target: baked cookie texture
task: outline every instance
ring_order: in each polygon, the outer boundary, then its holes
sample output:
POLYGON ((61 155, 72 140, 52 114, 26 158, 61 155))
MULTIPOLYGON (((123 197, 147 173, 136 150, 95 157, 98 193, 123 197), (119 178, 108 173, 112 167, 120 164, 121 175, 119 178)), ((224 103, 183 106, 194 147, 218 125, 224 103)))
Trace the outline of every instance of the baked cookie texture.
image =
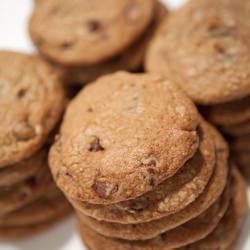
POLYGON ((144 58, 146 50, 154 34, 160 25, 163 21, 168 15, 168 10, 164 5, 157 1, 155 9, 153 18, 147 28, 142 35, 138 38, 127 48, 120 53, 107 60, 91 65, 69 66, 62 66, 58 65, 59 69, 62 73, 65 82, 71 85, 82 85, 90 82, 95 80, 100 76, 108 74, 116 71, 123 70, 134 72, 142 70, 144 58))
POLYGON ((144 193, 151 190, 157 185, 175 174, 183 165, 189 159, 194 155, 198 145, 198 135, 196 130, 198 123, 198 114, 195 107, 178 86, 156 75, 136 74, 131 74, 123 72, 119 72, 98 79, 95 83, 89 85, 80 92, 69 105, 66 111, 57 141, 50 152, 50 166, 56 182, 69 196, 76 199, 98 204, 113 203, 138 197, 144 193), (166 149, 169 154, 164 154, 166 149))
POLYGON ((108 0, 101 1, 97 0, 90 1, 84 0, 77 0, 73 1, 69 0, 58 0, 54 1, 44 1, 36 4, 31 18, 29 28, 31 37, 41 53, 55 61, 65 65, 75 65, 84 64, 86 65, 98 63, 113 56, 121 52, 136 40, 144 31, 150 22, 154 12, 155 0, 126 0, 122 1, 108 0))
POLYGON ((0 87, 1 91, 0 106, 0 143, 1 147, 0 154, 0 167, 4 167, 8 165, 12 165, 29 157, 42 147, 45 142, 47 136, 54 127, 61 116, 64 106, 64 94, 55 70, 37 56, 31 56, 13 52, 4 51, 0 51, 0 87))
MULTIPOLYGON (((154 0, 140 1, 142 0, 110 1, 98 1, 93 1, 60 1, 65 7, 60 7, 59 2, 43 3, 36 3, 30 22, 30 32, 36 46, 54 65, 58 70, 67 84, 72 86, 76 85, 81 86, 90 82, 103 75, 122 70, 134 72, 142 70, 145 52, 152 37, 162 22, 168 15, 168 10, 161 2, 154 0), (46 34, 36 27, 42 25, 36 21, 41 19, 50 8, 56 9, 57 14, 50 14, 52 18, 47 18, 47 24, 42 24, 47 27, 49 23, 52 24, 51 29, 54 24, 58 25, 66 21, 70 28, 70 32, 75 34, 78 38, 77 42, 73 39, 72 47, 67 49, 58 49, 56 58, 50 56, 47 49, 43 50, 44 46, 39 44, 39 39, 35 39, 33 33, 37 33, 35 37, 46 36, 46 34), (127 11, 133 13, 134 22, 128 22, 126 15, 127 11), (98 27, 93 31, 88 30, 89 22, 94 22, 98 27), (74 56, 74 60, 65 62, 63 58, 70 55, 74 56), (135 34, 129 36, 125 34, 128 29, 134 30, 135 34), (118 51, 111 45, 113 42, 122 47, 118 51), (110 56, 102 57, 99 49, 110 56), (86 56, 92 58, 91 61, 83 59, 86 56), (83 10, 80 8, 84 8, 84 12, 89 14, 82 16, 83 10), (126 46, 121 45, 127 39, 126 46), (64 17, 65 10, 68 16, 64 17), (107 5, 104 10, 103 5, 107 5), (125 23, 121 23, 122 19, 125 23), (141 28, 141 32, 137 31, 141 28), (109 11, 106 10, 109 6, 109 11)), ((69 39, 68 33, 64 30, 60 29, 62 31, 60 37, 54 33, 52 35, 57 37, 59 44, 63 44, 65 39, 69 39)), ((53 45, 46 42, 46 46, 55 51, 52 47, 56 44, 53 45)))
MULTIPOLYGON (((250 59, 249 54, 250 48, 249 44, 250 34, 248 15, 250 9, 250 5, 248 1, 240 0, 225 0, 219 1, 193 0, 171 15, 160 26, 159 30, 152 40, 147 50, 145 58, 145 67, 147 71, 153 72, 157 72, 179 83, 193 101, 202 106, 206 118, 220 129, 223 133, 229 137, 229 141, 240 136, 250 134, 250 59)), ((233 158, 243 171, 245 176, 249 177, 249 158, 245 152, 232 151, 233 158)))
POLYGON ((71 212, 71 207, 60 191, 53 184, 47 161, 48 148, 51 143, 56 126, 60 119, 65 106, 65 98, 63 89, 61 85, 60 78, 56 70, 42 59, 38 56, 31 56, 19 53, 4 51, 0 51, 0 133, 0 227, 0 239, 5 240, 17 239, 29 236, 46 228, 67 216, 71 212))
MULTIPOLYGON (((91 249, 171 249, 186 248, 202 241, 218 230, 226 217, 233 218, 231 210, 234 199, 246 200, 246 188, 241 176, 228 160, 229 150, 227 143, 215 128, 203 120, 192 103, 179 86, 170 80, 156 74, 134 74, 123 72, 118 72, 100 78, 88 85, 69 103, 57 138, 50 150, 49 161, 53 177, 56 183, 76 210, 80 234, 85 244, 91 249)), ((245 202, 238 205, 243 213, 237 215, 238 225, 234 233, 234 241, 246 210, 245 202)), ((223 246, 223 244, 219 242, 217 246, 223 246)))
POLYGON ((248 17, 250 6, 249 1, 227 0, 218 1, 214 0, 208 1, 203 0, 195 1, 189 2, 182 8, 168 18, 160 29, 158 34, 153 40, 147 54, 145 62, 147 70, 157 72, 172 78, 179 83, 188 94, 196 103, 210 105, 242 98, 250 93, 250 80, 249 65, 250 59, 249 55, 250 48, 248 40, 250 35, 248 17))
MULTIPOLYGON (((229 205, 227 204, 228 200, 224 198, 220 202, 226 207, 228 206, 227 210, 224 214, 220 212, 216 215, 222 218, 215 228, 208 233, 203 234, 206 230, 203 229, 212 225, 216 216, 205 218, 204 214, 196 219, 191 221, 173 230, 180 230, 181 234, 175 234, 174 236, 168 232, 150 240, 144 241, 130 241, 122 239, 116 239, 108 237, 105 237, 91 229, 83 223, 81 219, 78 219, 78 223, 81 237, 90 249, 159 249, 172 249, 174 248, 168 247, 174 242, 178 243, 174 246, 180 245, 184 242, 190 242, 194 240, 195 237, 200 238, 200 240, 188 245, 175 248, 174 249, 227 249, 233 244, 238 235, 243 220, 245 216, 247 207, 246 192, 246 184, 235 167, 232 172, 231 195, 231 201, 229 205), (207 218, 207 223, 201 223, 201 221, 206 221, 207 218), (195 220, 197 223, 200 219, 199 223, 195 224, 195 220), (221 237, 222 235, 226 237, 221 237)), ((215 207, 211 207, 210 209, 215 207)))

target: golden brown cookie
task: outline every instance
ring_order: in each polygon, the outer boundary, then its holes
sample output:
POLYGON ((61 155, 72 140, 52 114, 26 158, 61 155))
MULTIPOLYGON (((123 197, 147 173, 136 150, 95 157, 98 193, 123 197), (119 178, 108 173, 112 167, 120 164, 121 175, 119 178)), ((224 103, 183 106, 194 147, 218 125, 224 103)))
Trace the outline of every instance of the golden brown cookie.
POLYGON ((0 217, 0 228, 7 227, 17 227, 37 224, 42 223, 51 219, 53 219, 58 216, 62 216, 65 214, 69 214, 72 210, 72 208, 68 202, 59 190, 52 183, 50 187, 45 190, 45 194, 44 194, 38 199, 17 210, 0 217))
POLYGON ((164 233, 152 239, 144 241, 131 241, 115 239, 102 236, 97 233, 93 230, 86 226, 81 220, 78 216, 78 222, 79 226, 80 234, 82 238, 91 249, 95 250, 104 249, 125 250, 129 249, 138 250, 146 250, 157 249, 161 250, 174 249, 190 243, 201 239, 208 235, 216 226, 223 216, 229 204, 230 196, 228 192, 227 195, 217 202, 210 208, 202 214, 196 218, 170 231, 164 233))
POLYGON ((31 225, 23 226, 15 227, 17 226, 9 227, 5 227, 1 228, 0 226, 0 239, 2 240, 6 240, 13 241, 23 239, 34 235, 35 234, 39 233, 48 229, 48 228, 53 226, 69 215, 68 213, 64 213, 54 217, 54 218, 49 220, 42 223, 31 225))
POLYGON ((8 165, 14 164, 24 159, 29 157, 37 151, 43 144, 48 134, 53 128, 61 115, 64 107, 64 95, 56 72, 46 63, 37 56, 31 56, 13 52, 0 51, 0 141, 0 167, 4 167, 8 165))
POLYGON ((131 45, 125 50, 121 53, 112 58, 100 63, 93 65, 85 66, 87 65, 79 66, 70 66, 66 67, 58 66, 61 68, 64 80, 71 85, 74 84, 82 85, 90 82, 101 76, 120 70, 124 70, 133 72, 137 71, 142 68, 143 63, 144 59, 145 51, 153 35, 156 31, 162 21, 167 15, 168 11, 166 7, 161 3, 157 1, 154 17, 146 31, 131 45))
POLYGON ((153 189, 157 185, 174 175, 197 150, 198 144, 197 126, 199 121, 199 117, 196 108, 190 100, 177 85, 154 74, 134 74, 119 72, 101 78, 84 88, 68 106, 58 138, 50 152, 50 166, 57 185, 71 198, 97 204, 108 204, 135 198, 153 189))
POLYGON ((22 161, 13 165, 4 168, 0 168, 0 189, 4 187, 9 187, 25 180, 33 176, 38 172, 45 167, 44 163, 44 159, 46 159, 47 155, 45 154, 47 154, 46 150, 42 149, 29 158, 22 161))
POLYGON ((0 189, 0 215, 4 215, 18 209, 40 197, 45 191, 47 187, 51 182, 51 176, 49 172, 49 170, 45 165, 42 169, 33 176, 28 178, 28 179, 9 187, 5 187, 0 189))
POLYGON ((215 150, 212 138, 208 131, 208 125, 203 122, 202 121, 200 130, 198 129, 200 136, 200 145, 196 154, 172 177, 163 182, 152 190, 135 199, 104 206, 91 204, 70 199, 70 200, 75 207, 84 213, 97 219, 125 224, 135 224, 155 220, 177 212, 184 208, 195 200, 204 190, 213 172, 215 164, 215 150))
POLYGON ((232 197, 232 201, 230 206, 225 215, 215 230, 209 236, 202 240, 187 247, 179 249, 182 250, 212 250, 216 249, 225 250, 229 250, 231 246, 235 243, 240 232, 241 227, 247 211, 248 206, 246 189, 246 185, 242 177, 235 167, 233 170, 233 174, 232 197))
POLYGON ((59 63, 69 65, 84 65, 95 64, 118 54, 130 45, 142 34, 149 24, 153 16, 155 4, 155 0, 125 0, 121 1, 111 0, 74 0, 56 0, 52 1, 44 1, 36 4, 30 21, 30 34, 33 41, 41 53, 59 63))
MULTIPOLYGON (((198 216, 216 202, 216 201, 221 194, 226 184, 227 179, 228 167, 227 159, 228 157, 228 147, 225 141, 219 133, 214 128, 210 127, 209 130, 213 137, 215 142, 217 159, 216 164, 213 175, 210 180, 203 193, 192 203, 182 210, 177 213, 161 218, 161 219, 152 221, 145 223, 121 225, 117 223, 111 223, 103 221, 99 223, 94 219, 78 214, 83 218, 84 223, 96 231, 105 235, 120 238, 126 238, 132 240, 143 240, 152 238, 166 231, 168 231, 198 216)), ((226 187, 224 192, 228 192, 229 188, 229 182, 226 187)))
POLYGON ((196 103, 208 105, 226 102, 242 98, 250 94, 250 72, 249 68, 250 60, 250 43, 248 42, 250 34, 249 17, 250 5, 249 1, 241 0, 192 0, 182 8, 171 15, 161 27, 158 34, 153 40, 146 56, 146 69, 151 72, 158 72, 178 82, 188 94, 196 103))

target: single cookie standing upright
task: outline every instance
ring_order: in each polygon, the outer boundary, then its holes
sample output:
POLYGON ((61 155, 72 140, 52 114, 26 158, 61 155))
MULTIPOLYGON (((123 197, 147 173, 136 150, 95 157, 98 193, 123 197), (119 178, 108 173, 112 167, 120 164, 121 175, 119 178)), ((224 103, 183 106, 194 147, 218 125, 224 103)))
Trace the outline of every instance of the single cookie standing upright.
POLYGON ((43 145, 48 134, 52 130, 59 118, 64 108, 64 95, 56 73, 52 68, 38 57, 11 52, 4 51, 0 51, 0 141, 0 167, 13 164, 29 157, 43 145))
POLYGON ((146 66, 147 70, 161 73, 177 81, 194 101, 199 104, 213 104, 226 102, 244 97, 250 93, 250 44, 249 40, 250 34, 249 13, 250 9, 250 5, 249 1, 241 0, 193 0, 175 13, 171 15, 162 26, 158 34, 152 42, 146 57, 146 66))
POLYGON ((30 21, 30 31, 31 37, 41 53, 52 59, 54 61, 66 65, 72 65, 95 64, 111 57, 119 53, 133 43, 144 31, 150 22, 153 16, 155 4, 155 0, 125 0, 121 1, 113 0, 56 0, 52 1, 45 1, 35 5, 34 11, 30 21))
POLYGON ((190 100, 177 85, 154 74, 131 74, 123 72, 119 72, 101 78, 83 89, 69 105, 64 118, 57 141, 52 147, 49 159, 52 172, 55 180, 59 187, 70 197, 76 199, 98 204, 108 204, 135 198, 152 189, 157 185, 175 174, 196 151, 198 144, 197 126, 199 121, 197 110, 190 100))

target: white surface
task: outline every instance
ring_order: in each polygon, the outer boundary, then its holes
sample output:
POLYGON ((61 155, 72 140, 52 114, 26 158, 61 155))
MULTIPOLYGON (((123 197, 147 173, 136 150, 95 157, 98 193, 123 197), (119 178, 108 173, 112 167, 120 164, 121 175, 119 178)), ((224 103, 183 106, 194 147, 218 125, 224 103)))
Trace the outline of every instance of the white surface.
MULTIPOLYGON (((17 50, 32 53, 34 49, 28 36, 26 24, 32 7, 32 0, 0 0, 0 49, 4 49, 17 50)), ((5 242, 7 243, 0 242, 0 250, 81 250, 85 249, 82 244, 77 234, 75 227, 75 222, 73 218, 71 218, 64 222, 63 222, 46 232, 28 240, 13 243, 5 242)), ((237 250, 250 250, 250 221, 249 216, 245 223, 245 224, 237 250)), ((171 8, 176 8, 182 4, 186 0, 164 0, 171 8)), ((249 199, 250 197, 250 190, 249 192, 249 199)))

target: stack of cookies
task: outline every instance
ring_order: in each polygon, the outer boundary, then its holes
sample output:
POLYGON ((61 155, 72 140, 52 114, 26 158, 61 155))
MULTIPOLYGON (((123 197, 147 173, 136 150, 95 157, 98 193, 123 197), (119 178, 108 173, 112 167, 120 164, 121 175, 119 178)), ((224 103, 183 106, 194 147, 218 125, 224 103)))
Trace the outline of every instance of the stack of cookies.
POLYGON ((64 217, 70 212, 70 205, 53 183, 48 166, 47 157, 48 147, 50 143, 49 135, 52 131, 57 123, 61 115, 64 108, 64 95, 53 69, 37 57, 12 52, 0 51, 0 239, 15 239, 27 236, 45 228, 64 217))
POLYGON ((233 157, 246 176, 250 177, 250 81, 250 26, 249 22, 250 2, 243 0, 198 0, 200 1, 193 0, 168 18, 161 27, 158 33, 153 40, 147 52, 145 63, 148 71, 158 72, 178 82, 192 99, 198 104, 204 106, 204 113, 210 121, 219 127, 224 133, 228 135, 233 157))
POLYGON ((145 51, 151 37, 167 13, 166 8, 159 2, 155 0, 124 0, 120 1, 114 0, 52 0, 54 1, 45 0, 43 1, 36 1, 35 7, 30 22, 30 34, 33 41, 41 54, 54 63, 60 70, 67 84, 84 84, 95 79, 99 76, 119 70, 136 71, 141 69, 143 63, 145 51))
POLYGON ((84 88, 72 101, 67 108, 57 139, 50 151, 49 161, 54 179, 59 187, 65 194, 76 210, 80 234, 86 245, 92 250, 151 249, 157 250, 182 248, 187 249, 228 249, 236 240, 247 208, 246 197, 246 187, 242 178, 235 167, 228 165, 228 146, 218 132, 201 118, 192 102, 177 85, 155 74, 134 74, 119 72, 101 78, 84 88))
MULTIPOLYGON (((230 145, 231 153, 232 157, 239 166, 241 171, 246 178, 250 178, 250 94, 249 96, 229 102, 215 105, 205 110, 207 117, 223 131, 227 137, 230 145)), ((250 68, 249 71, 250 74, 250 68)))

